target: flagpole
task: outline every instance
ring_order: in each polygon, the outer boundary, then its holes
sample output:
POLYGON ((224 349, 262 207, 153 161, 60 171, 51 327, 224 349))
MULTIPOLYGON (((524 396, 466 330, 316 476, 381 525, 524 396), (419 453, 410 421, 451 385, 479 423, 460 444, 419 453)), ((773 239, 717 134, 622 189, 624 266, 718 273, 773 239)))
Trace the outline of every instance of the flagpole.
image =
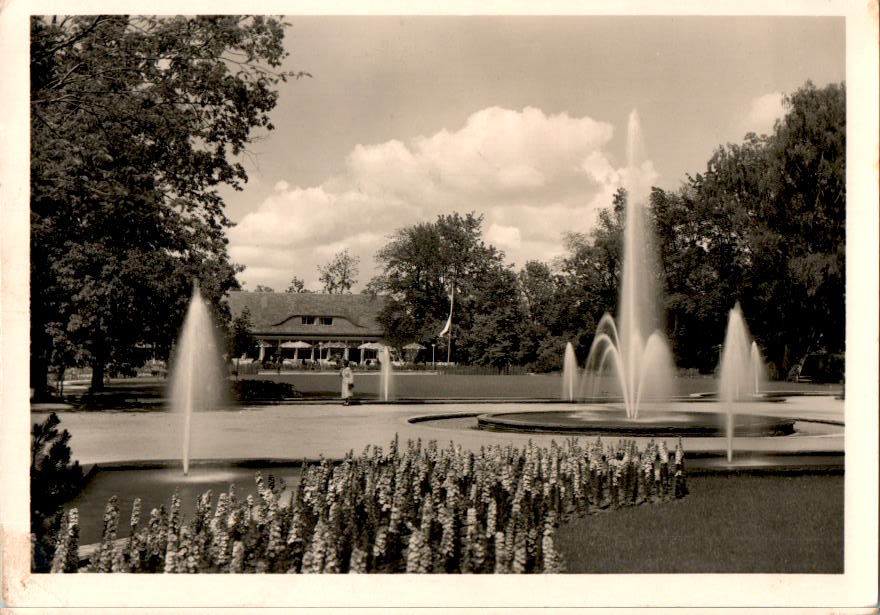
POLYGON ((449 327, 449 338, 447 350, 447 366, 449 366, 451 362, 451 349, 453 341, 453 325, 452 318, 454 306, 454 298, 455 286, 453 282, 452 291, 450 297, 450 304, 449 327))
POLYGON ((450 310, 450 317, 449 324, 450 322, 449 333, 449 338, 447 350, 447 366, 449 366, 451 358, 451 349, 453 338, 453 329, 451 316, 452 314, 452 310, 450 310))
POLYGON ((452 331, 452 318, 454 306, 454 285, 450 297, 450 310, 447 322, 443 329, 438 336, 438 340, 448 334, 449 338, 447 345, 447 365, 451 362, 452 331))

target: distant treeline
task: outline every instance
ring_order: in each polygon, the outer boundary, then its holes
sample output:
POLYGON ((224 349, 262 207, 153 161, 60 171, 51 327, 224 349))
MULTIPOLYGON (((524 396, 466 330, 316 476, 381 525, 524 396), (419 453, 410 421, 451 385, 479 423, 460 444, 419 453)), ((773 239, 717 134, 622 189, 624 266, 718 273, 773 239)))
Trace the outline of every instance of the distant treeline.
MULTIPOLYGON (((842 352, 845 328, 845 84, 832 84, 820 89, 809 82, 784 100, 787 112, 770 135, 747 134, 742 143, 719 146, 702 172, 688 178, 677 191, 653 188, 648 206, 656 240, 658 305, 677 365, 710 374, 717 366, 729 311, 739 300, 751 331, 768 361, 772 377, 786 377, 810 351, 842 352)), ((566 255, 552 262, 529 261, 517 272, 503 263, 503 253, 483 241, 480 216, 456 213, 398 230, 376 257, 384 272, 372 280, 367 289, 393 297, 381 317, 388 341, 401 346, 413 341, 439 343, 437 352, 445 358, 449 335, 438 338, 453 304, 452 361, 501 368, 512 364, 542 371, 560 369, 565 343, 571 340, 581 361, 585 360, 601 314, 617 310, 622 260, 622 240, 627 194, 621 187, 591 233, 564 235, 566 255)))

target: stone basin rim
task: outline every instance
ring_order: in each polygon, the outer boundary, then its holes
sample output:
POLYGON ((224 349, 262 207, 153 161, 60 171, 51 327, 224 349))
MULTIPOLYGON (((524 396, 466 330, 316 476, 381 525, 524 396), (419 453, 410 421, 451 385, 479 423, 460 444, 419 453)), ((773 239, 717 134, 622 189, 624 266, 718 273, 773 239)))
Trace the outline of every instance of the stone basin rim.
MULTIPOLYGON (((648 412, 636 419, 627 417, 624 412, 617 408, 599 409, 590 408, 567 411, 555 411, 534 412, 524 411, 481 414, 477 418, 478 428, 485 430, 536 433, 557 433, 568 434, 664 437, 687 436, 717 437, 726 435, 726 414, 681 411, 648 412)), ((795 432, 795 420, 791 418, 749 413, 734 415, 735 435, 762 436, 768 437, 789 435, 795 432)))

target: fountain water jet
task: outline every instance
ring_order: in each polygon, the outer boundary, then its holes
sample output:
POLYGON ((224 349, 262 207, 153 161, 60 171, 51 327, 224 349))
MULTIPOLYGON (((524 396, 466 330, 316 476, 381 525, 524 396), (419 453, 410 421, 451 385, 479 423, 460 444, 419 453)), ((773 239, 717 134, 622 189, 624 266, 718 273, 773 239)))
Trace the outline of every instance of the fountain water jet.
POLYGON ((755 395, 760 395, 762 382, 767 379, 766 367, 764 363, 763 358, 756 342, 752 341, 750 356, 750 364, 754 379, 754 391, 755 395))
POLYGON ((732 461, 734 428, 734 403, 752 399, 759 391, 764 369, 757 343, 752 340, 738 301, 729 314, 728 324, 719 366, 719 397, 726 407, 727 431, 727 454, 728 462, 732 461))
POLYGON ((567 342, 565 349, 563 364, 563 377, 562 400, 573 401, 575 394, 575 384, 578 368, 577 361, 572 344, 567 342))
POLYGON ((628 165, 624 174, 627 196, 624 235, 624 250, 618 323, 607 313, 600 321, 587 360, 585 378, 592 397, 600 381, 599 377, 607 366, 613 369, 623 397, 627 418, 636 420, 642 400, 649 396, 666 399, 670 393, 668 387, 673 381, 673 365, 672 358, 663 334, 658 330, 646 333, 657 320, 654 311, 653 259, 649 258, 649 233, 645 208, 649 193, 649 175, 642 162, 642 142, 638 116, 634 110, 630 115, 628 125, 628 165))
POLYGON ((216 409, 226 398, 226 371, 222 359, 218 337, 208 305, 202 297, 196 282, 175 352, 171 372, 169 397, 172 410, 181 412, 184 420, 182 458, 184 475, 188 474, 189 468, 192 422, 192 412, 216 409))
POLYGON ((392 367, 390 355, 388 347, 383 346, 378 350, 377 355, 380 365, 380 393, 382 401, 388 401, 391 382, 392 367))

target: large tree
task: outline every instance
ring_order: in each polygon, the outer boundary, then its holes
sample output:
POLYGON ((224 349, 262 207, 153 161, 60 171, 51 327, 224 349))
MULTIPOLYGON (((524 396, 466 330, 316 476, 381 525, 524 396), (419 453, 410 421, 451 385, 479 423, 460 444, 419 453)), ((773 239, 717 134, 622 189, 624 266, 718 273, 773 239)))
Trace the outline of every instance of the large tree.
POLYGON ((715 151, 704 172, 690 178, 676 193, 654 189, 651 206, 658 229, 667 286, 667 308, 672 324, 674 348, 680 365, 709 370, 715 367, 729 309, 739 300, 753 334, 780 376, 785 376, 807 352, 819 349, 843 351, 845 327, 845 85, 832 84, 820 89, 809 82, 785 99, 786 113, 769 136, 747 135, 742 143, 722 146, 715 151))
POLYGON ((664 285, 659 286, 663 291, 668 333, 677 366, 711 371, 717 365, 721 331, 730 305, 730 290, 718 283, 718 276, 712 264, 710 245, 705 239, 704 228, 711 224, 711 217, 707 220, 695 215, 696 207, 694 191, 690 186, 677 193, 656 188, 651 193, 652 212, 655 220, 664 285))
POLYGON ((471 324, 468 328, 460 328, 459 345, 467 351, 467 360, 472 363, 501 369, 513 364, 522 363, 522 348, 524 325, 525 321, 516 274, 507 267, 500 264, 487 270, 482 277, 480 286, 474 297, 471 324))
POLYGON ((142 17, 100 16, 34 17, 31 21, 31 373, 35 396, 45 392, 48 365, 82 361, 92 364, 94 390, 101 387, 105 366, 134 360, 134 349, 146 346, 167 356, 195 279, 215 307, 228 289, 236 287, 236 267, 229 261, 225 229, 230 226, 217 188, 224 183, 240 190, 248 176, 236 158, 254 138, 253 129, 272 129, 269 113, 277 101, 276 85, 290 75, 281 70, 283 23, 268 17, 142 17))
POLYGON ((397 230, 392 236, 390 242, 377 253, 376 258, 384 271, 370 282, 369 291, 387 293, 391 300, 380 315, 388 339, 398 346, 414 340, 425 344, 436 340, 450 313, 450 302, 453 302, 452 335, 442 337, 438 351, 448 353, 455 361, 472 361, 499 364, 498 353, 477 351, 472 357, 468 334, 473 330, 476 315, 488 316, 490 312, 499 311, 498 318, 492 317, 492 321, 500 325, 508 319, 499 312, 518 305, 515 276, 511 278, 503 262, 503 254, 494 247, 485 243, 482 237, 482 215, 453 213, 439 216, 435 222, 418 224, 397 230), (447 344, 453 340, 450 354, 447 344), (504 290, 513 287, 513 294, 504 290))
POLYGON ((521 299, 522 322, 520 326, 521 336, 519 347, 520 361, 527 364, 536 362, 539 356, 541 346, 551 335, 558 334, 557 329, 559 309, 558 294, 560 286, 559 279, 548 264, 535 260, 529 260, 517 274, 517 282, 521 299))
MULTIPOLYGON (((790 296, 785 305, 789 339, 772 336, 769 327, 765 332, 779 357, 789 356, 789 362, 783 362, 786 370, 805 352, 822 348, 834 352, 843 351, 845 340, 846 135, 846 98, 844 84, 832 84, 820 89, 809 82, 784 100, 789 112, 777 125, 771 147, 774 176, 777 182, 775 207, 764 215, 768 231, 782 247, 790 296), (797 328, 791 327, 792 322, 800 323, 797 328)), ((766 301, 762 308, 772 310, 774 306, 766 301)))

